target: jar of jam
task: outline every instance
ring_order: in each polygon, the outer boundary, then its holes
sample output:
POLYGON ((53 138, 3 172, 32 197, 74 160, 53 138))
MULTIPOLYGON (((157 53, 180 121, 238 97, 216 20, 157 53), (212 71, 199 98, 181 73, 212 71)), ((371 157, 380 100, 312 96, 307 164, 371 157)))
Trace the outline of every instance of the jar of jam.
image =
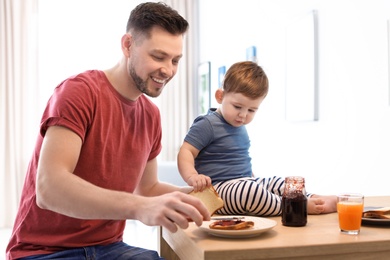
POLYGON ((282 196, 282 224, 285 226, 292 226, 294 227, 305 226, 307 222, 307 200, 305 186, 305 178, 298 176, 290 176, 285 178, 285 183, 284 192, 282 196))

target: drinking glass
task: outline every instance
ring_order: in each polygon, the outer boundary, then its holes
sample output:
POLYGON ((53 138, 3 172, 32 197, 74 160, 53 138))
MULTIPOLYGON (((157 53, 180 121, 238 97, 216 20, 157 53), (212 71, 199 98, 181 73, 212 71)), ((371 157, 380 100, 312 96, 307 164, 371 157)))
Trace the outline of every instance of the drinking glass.
POLYGON ((364 195, 357 193, 347 193, 345 194, 341 194, 337 196, 337 209, 339 221, 339 226, 342 233, 348 234, 355 235, 359 234, 361 226, 362 216, 364 204, 364 195))

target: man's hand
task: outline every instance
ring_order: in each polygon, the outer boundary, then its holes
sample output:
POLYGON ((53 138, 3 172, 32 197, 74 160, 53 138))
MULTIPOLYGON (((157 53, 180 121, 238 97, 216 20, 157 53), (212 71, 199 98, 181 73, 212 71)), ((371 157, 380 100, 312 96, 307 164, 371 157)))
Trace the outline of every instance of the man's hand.
POLYGON ((205 219, 205 221, 211 220, 208 210, 200 200, 194 197, 184 193, 176 191, 174 192, 155 197, 137 197, 142 200, 141 206, 136 211, 135 218, 147 225, 161 225, 173 233, 177 231, 178 227, 185 229, 189 227, 189 222, 194 221, 199 227, 205 219))

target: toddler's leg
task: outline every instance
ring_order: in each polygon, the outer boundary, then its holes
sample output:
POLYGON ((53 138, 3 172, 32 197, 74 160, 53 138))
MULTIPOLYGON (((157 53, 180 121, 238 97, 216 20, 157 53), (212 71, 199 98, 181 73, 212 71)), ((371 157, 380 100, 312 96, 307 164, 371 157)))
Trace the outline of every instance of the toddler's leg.
POLYGON ((280 177, 274 176, 273 177, 265 178, 256 178, 256 181, 260 187, 262 187, 267 190, 276 195, 282 196, 284 191, 284 179, 280 177))
POLYGON ((225 203, 224 208, 218 211, 219 214, 244 214, 262 216, 275 216, 281 214, 281 194, 284 182, 281 178, 274 177, 272 178, 267 178, 263 179, 257 178, 251 178, 239 179, 221 183, 214 185, 217 191, 225 203))

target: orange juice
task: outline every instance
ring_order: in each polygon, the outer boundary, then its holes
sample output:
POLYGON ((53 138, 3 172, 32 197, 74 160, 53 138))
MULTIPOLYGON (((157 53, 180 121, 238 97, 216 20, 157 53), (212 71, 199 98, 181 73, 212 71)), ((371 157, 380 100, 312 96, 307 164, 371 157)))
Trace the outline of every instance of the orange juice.
POLYGON ((342 201, 337 203, 337 210, 338 212, 340 229, 344 231, 355 231, 360 230, 363 208, 363 203, 358 202, 354 202, 342 201))

